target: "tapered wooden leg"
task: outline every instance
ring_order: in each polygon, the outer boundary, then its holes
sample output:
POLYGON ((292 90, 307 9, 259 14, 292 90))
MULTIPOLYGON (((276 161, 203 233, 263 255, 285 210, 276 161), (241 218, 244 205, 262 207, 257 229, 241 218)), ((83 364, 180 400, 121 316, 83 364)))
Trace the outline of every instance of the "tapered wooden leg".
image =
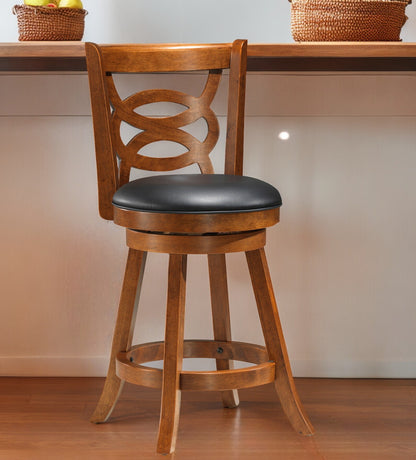
POLYGON ((281 326, 274 294, 265 254, 263 248, 257 250, 246 252, 246 255, 261 322, 267 350, 269 354, 269 358, 276 363, 276 374, 275 387, 281 402, 283 409, 292 425, 297 432, 307 435, 313 434, 314 430, 303 408, 297 393, 291 371, 287 351, 281 326))
MULTIPOLYGON (((220 341, 231 341, 231 330, 227 279, 225 254, 212 254, 208 256, 209 273, 212 311, 214 339, 220 341)), ((238 394, 237 390, 222 391, 223 406, 229 408, 233 408, 238 406, 239 402, 238 394)), ((229 360, 221 359, 217 359, 216 364, 217 370, 227 370, 233 367, 229 360)))
POLYGON ((116 374, 116 356, 121 351, 127 351, 131 345, 143 275, 147 253, 139 251, 133 249, 129 249, 124 279, 113 340, 109 368, 103 391, 98 404, 90 420, 94 423, 101 423, 106 421, 110 416, 114 408, 123 387, 124 383, 116 374))
POLYGON ((173 452, 175 448, 179 419, 181 395, 180 388, 180 373, 182 369, 183 354, 184 322, 187 256, 172 254, 169 261, 168 290, 165 337, 163 377, 161 407, 159 430, 157 448, 157 453, 166 454, 173 452))

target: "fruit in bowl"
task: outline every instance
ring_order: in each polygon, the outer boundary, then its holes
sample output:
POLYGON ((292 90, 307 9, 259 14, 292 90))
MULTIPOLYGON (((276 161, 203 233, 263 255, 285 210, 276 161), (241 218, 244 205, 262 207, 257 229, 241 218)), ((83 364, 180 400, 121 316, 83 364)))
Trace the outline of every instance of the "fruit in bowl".
POLYGON ((83 9, 83 5, 81 0, 24 0, 24 4, 31 6, 57 7, 62 8, 68 8, 83 9))
POLYGON ((85 17, 88 13, 83 7, 81 0, 22 0, 22 4, 13 6, 13 13, 17 16, 18 30, 19 34, 18 41, 81 41, 84 33, 84 21, 85 17))
POLYGON ((83 7, 82 1, 80 0, 60 0, 58 5, 60 9, 61 8, 73 8, 82 9, 83 7))
POLYGON ((24 0, 24 4, 31 6, 46 6, 51 3, 53 3, 57 6, 58 1, 44 0, 24 0))

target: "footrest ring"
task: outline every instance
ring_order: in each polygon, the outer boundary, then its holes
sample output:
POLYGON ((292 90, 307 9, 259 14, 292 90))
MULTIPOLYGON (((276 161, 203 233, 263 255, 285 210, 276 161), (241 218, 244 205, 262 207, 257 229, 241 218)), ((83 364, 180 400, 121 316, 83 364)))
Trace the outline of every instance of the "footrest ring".
MULTIPOLYGON (((207 358, 219 360, 231 360, 251 363, 255 365, 238 369, 215 371, 180 371, 180 389, 186 391, 220 391, 258 386, 275 381, 275 363, 269 361, 267 351, 263 346, 240 342, 226 342, 210 340, 184 340, 184 358, 207 358)), ((162 388, 162 382, 163 370, 143 365, 150 362, 163 360, 164 348, 164 342, 153 342, 134 346, 129 351, 119 353, 116 360, 116 373, 119 378, 131 383, 154 388, 162 388)))

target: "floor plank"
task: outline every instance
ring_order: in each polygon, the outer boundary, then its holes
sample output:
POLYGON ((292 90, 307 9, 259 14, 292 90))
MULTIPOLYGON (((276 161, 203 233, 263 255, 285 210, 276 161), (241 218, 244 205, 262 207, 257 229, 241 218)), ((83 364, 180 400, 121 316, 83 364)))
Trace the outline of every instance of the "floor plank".
MULTIPOLYGON (((241 391, 241 403, 239 409, 223 409, 219 393, 183 393, 181 414, 176 454, 164 457, 181 460, 262 460, 277 459, 312 460, 317 459, 336 460, 416 459, 416 380, 404 380, 296 379, 297 387, 305 407, 316 430, 314 437, 302 437, 293 432, 280 407, 272 385, 241 391)), ((152 459, 163 458, 155 453, 160 401, 159 391, 127 385, 109 423, 97 425, 88 422, 103 384, 102 378, 4 378, 0 380, 0 460, 87 460, 152 459)))

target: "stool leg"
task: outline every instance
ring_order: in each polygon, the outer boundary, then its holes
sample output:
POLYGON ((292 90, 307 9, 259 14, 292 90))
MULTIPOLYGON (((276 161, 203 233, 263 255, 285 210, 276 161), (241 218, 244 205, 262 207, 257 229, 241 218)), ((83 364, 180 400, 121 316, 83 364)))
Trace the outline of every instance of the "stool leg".
POLYGON ((110 416, 121 393, 124 383, 116 374, 116 356, 121 351, 127 351, 131 345, 143 275, 147 253, 145 252, 129 249, 119 307, 114 333, 109 368, 103 391, 98 404, 90 420, 92 423, 101 423, 106 421, 110 416))
POLYGON ((179 418, 181 395, 180 388, 180 373, 182 369, 183 354, 184 322, 186 279, 187 256, 183 255, 171 254, 169 262, 168 289, 166 321, 164 353, 164 359, 161 408, 159 430, 157 448, 157 453, 166 454, 173 452, 175 449, 179 418))
POLYGON ((303 408, 297 393, 292 375, 288 356, 281 326, 265 253, 263 248, 246 252, 246 255, 261 322, 266 345, 269 355, 269 359, 276 363, 276 374, 275 387, 284 411, 295 430, 302 434, 308 435, 313 434, 314 430, 303 408))
MULTIPOLYGON (((231 341, 231 330, 229 306, 226 266, 225 254, 212 254, 208 256, 209 273, 212 311, 214 339, 220 341, 231 341)), ((237 390, 228 390, 222 392, 223 405, 227 408, 234 408, 238 406, 239 402, 238 394, 237 390)), ((217 370, 227 370, 232 368, 232 364, 229 360, 221 359, 217 359, 216 364, 217 370)))

